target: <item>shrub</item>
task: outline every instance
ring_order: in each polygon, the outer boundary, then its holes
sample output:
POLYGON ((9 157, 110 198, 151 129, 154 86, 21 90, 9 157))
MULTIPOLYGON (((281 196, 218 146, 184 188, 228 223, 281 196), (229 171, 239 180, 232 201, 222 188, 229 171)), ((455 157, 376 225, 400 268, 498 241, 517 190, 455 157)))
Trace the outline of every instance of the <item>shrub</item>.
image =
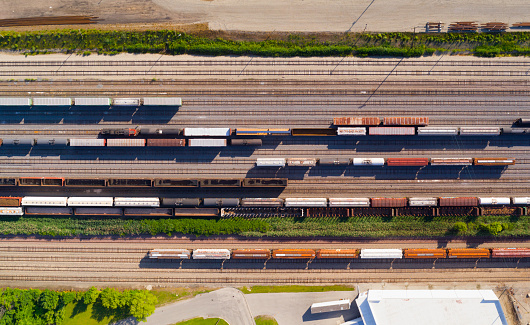
POLYGON ((467 232, 468 228, 466 223, 462 222, 456 222, 453 226, 453 231, 458 234, 464 233, 467 232))

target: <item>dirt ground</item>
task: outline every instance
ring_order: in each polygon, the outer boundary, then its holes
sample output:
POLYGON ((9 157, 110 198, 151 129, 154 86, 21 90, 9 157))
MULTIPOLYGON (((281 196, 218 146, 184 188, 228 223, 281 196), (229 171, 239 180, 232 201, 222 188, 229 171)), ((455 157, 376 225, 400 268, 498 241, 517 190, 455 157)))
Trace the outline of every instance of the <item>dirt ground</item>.
POLYGON ((141 24, 170 26, 203 23, 207 24, 211 30, 272 31, 310 32, 315 31, 325 32, 398 31, 423 31, 426 22, 444 22, 446 27, 450 22, 463 21, 474 21, 481 23, 496 21, 510 24, 529 21, 530 2, 526 0, 507 0, 503 1, 489 0, 397 0, 390 1, 374 0, 336 0, 332 1, 320 0, 272 0, 268 1, 248 0, 243 1, 237 0, 98 0, 44 0, 24 1, 0 0, 3 9, 0 13, 0 19, 42 16, 77 15, 93 15, 101 18, 103 24, 141 24))

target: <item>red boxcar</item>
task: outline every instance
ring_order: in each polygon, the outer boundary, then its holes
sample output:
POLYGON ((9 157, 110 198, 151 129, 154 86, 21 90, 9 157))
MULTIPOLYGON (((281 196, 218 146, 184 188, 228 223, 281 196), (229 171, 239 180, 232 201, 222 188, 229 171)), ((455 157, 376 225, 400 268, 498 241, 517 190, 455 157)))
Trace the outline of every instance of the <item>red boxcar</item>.
POLYGON ((407 204, 407 199, 405 198, 371 198, 371 206, 374 207, 405 207, 407 204))
POLYGON ((515 258, 526 257, 530 257, 530 248, 496 248, 492 249, 492 257, 503 258, 515 258))
POLYGON ((271 251, 268 249, 236 249, 232 251, 232 258, 235 259, 267 259, 271 257, 271 251))
POLYGON ((363 126, 368 125, 375 126, 380 124, 381 123, 380 118, 376 117, 338 117, 333 119, 333 124, 336 125, 346 125, 363 126))
POLYGON ((390 166, 427 166, 429 163, 429 158, 388 158, 387 161, 387 165, 390 166))
POLYGON ((478 198, 474 197, 440 197, 439 200, 439 205, 440 207, 451 206, 477 206, 478 204, 478 198))
POLYGON ((429 118, 427 117, 385 117, 383 123, 383 125, 394 126, 413 126, 411 125, 427 126, 429 123, 429 118))
POLYGON ((155 146, 172 147, 176 147, 185 146, 187 140, 183 139, 147 139, 147 146, 155 146))

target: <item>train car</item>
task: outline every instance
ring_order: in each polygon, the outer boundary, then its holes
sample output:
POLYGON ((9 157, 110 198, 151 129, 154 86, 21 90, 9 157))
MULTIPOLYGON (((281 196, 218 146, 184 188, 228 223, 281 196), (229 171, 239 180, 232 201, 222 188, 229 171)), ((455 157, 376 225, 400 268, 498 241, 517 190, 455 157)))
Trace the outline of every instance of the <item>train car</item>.
POLYGON ((119 207, 128 207, 132 206, 137 207, 159 207, 160 205, 160 199, 157 197, 115 197, 114 200, 114 206, 119 207))
POLYGON ((282 136, 291 135, 291 129, 279 128, 275 128, 277 129, 268 129, 268 135, 275 135, 282 136))
POLYGON ((21 204, 22 197, 0 197, 0 206, 3 207, 19 207, 21 204))
POLYGON ((154 250, 150 250, 148 254, 149 258, 154 259, 190 259, 191 257, 191 252, 187 249, 152 249, 154 250))
POLYGON ((146 146, 151 147, 182 147, 186 146, 186 140, 184 139, 147 139, 146 144, 146 146))
POLYGON ((328 128, 298 128, 296 129, 291 129, 291 132, 292 136, 336 136, 338 132, 334 129, 328 128))
POLYGON ((67 146, 68 144, 68 139, 64 138, 36 138, 35 141, 35 145, 42 146, 42 145, 59 146, 67 146))
POLYGON ((459 133, 459 128, 457 127, 419 127, 417 130, 417 134, 420 136, 457 136, 459 133))
POLYGON ((243 179, 243 186, 246 187, 284 187, 288 185, 288 179, 286 178, 247 178, 243 179))
POLYGON ((478 204, 478 198, 476 197, 440 197, 439 200, 439 206, 442 207, 449 207, 468 206, 477 206, 478 204))
POLYGON ((485 248, 460 248, 458 249, 448 249, 448 253, 447 257, 450 258, 489 258, 490 256, 490 250, 485 248))
POLYGON ((335 117, 337 118, 333 118, 333 125, 358 126, 375 126, 380 125, 381 121, 379 117, 335 117))
POLYGON ((108 179, 107 183, 109 187, 151 187, 152 185, 152 180, 150 179, 118 179, 110 178, 112 179, 108 179))
POLYGON ((447 253, 446 249, 404 249, 403 252, 404 258, 424 259, 427 258, 445 258, 447 257, 447 253))
POLYGON ((480 197, 478 198, 480 206, 481 205, 510 205, 511 201, 509 197, 489 197, 485 198, 486 197, 480 197))
POLYGON ((337 130, 337 135, 342 136, 365 136, 366 134, 366 128, 360 127, 339 127, 337 130))
POLYGON ((288 166, 293 167, 312 167, 316 166, 317 162, 317 159, 313 158, 287 158, 286 161, 288 166))
POLYGON ((430 164, 433 166, 468 166, 473 164, 473 159, 471 158, 430 158, 430 164))
POLYGON ((529 258, 530 256, 530 248, 494 248, 492 249, 491 250, 491 257, 494 258, 529 258))
POLYGON ((407 199, 405 198, 371 198, 371 207, 376 208, 383 207, 387 208, 402 207, 406 207, 407 203, 407 199))
POLYGON ((321 249, 317 251, 317 253, 316 257, 320 259, 339 258, 358 258, 359 256, 359 250, 355 249, 321 249))
POLYGON ((241 206, 244 207, 282 207, 284 203, 284 200, 279 198, 242 198, 241 201, 241 206))
POLYGON ((286 163, 286 159, 284 158, 257 158, 256 162, 256 166, 259 167, 285 167, 286 163))
POLYGON ((191 147, 226 147, 227 145, 227 140, 225 139, 189 139, 188 142, 188 146, 191 147))
POLYGON ((167 198, 163 197, 162 199, 161 197, 161 206, 164 207, 197 207, 201 204, 199 203, 201 202, 199 198, 167 198))
POLYGON ((123 214, 123 210, 122 208, 112 207, 78 207, 74 208, 74 215, 89 216, 122 216, 123 214))
POLYGON ((204 198, 203 201, 203 205, 206 207, 235 207, 239 206, 240 202, 240 199, 236 198, 204 198))
POLYGON ((320 158, 319 160, 319 164, 321 165, 325 165, 342 166, 348 165, 351 163, 351 159, 349 158, 320 158))
POLYGON ((525 135, 530 134, 530 128, 502 128, 502 133, 505 134, 521 135, 525 135))
POLYGON ((229 128, 184 128, 183 133, 184 136, 191 137, 227 137, 231 135, 231 129, 229 128))
POLYGON ((137 136, 139 133, 139 131, 135 129, 131 128, 122 128, 118 129, 102 129, 100 132, 101 135, 114 136, 137 136))
POLYGON ((123 216, 132 216, 153 217, 169 217, 173 216, 173 209, 171 208, 124 208, 123 216))
POLYGON ((387 158, 385 163, 389 166, 408 166, 406 167, 427 166, 429 163, 429 158, 387 158))
POLYGON ((199 180, 200 187, 241 187, 242 183, 243 182, 239 179, 206 179, 202 180, 199 180))
POLYGON ((32 102, 33 106, 45 106, 50 107, 67 106, 71 106, 72 104, 72 99, 70 98, 52 97, 49 97, 45 98, 33 98, 32 102))
POLYGON ((141 101, 140 98, 114 98, 112 101, 112 106, 132 107, 137 107, 141 105, 141 101))
POLYGON ((231 255, 231 253, 229 249, 197 249, 193 250, 192 258, 195 259, 214 259, 219 260, 224 259, 222 260, 230 259, 231 255))
POLYGON ((474 158, 474 165, 489 166, 501 166, 514 165, 515 163, 515 159, 513 158, 474 158))
POLYGON ((215 217, 219 216, 219 209, 215 208, 176 208, 175 207, 174 212, 175 217, 215 217))
POLYGON ((438 204, 438 199, 433 197, 425 198, 426 197, 420 198, 416 197, 412 197, 410 198, 409 199, 409 206, 413 207, 420 206, 437 206, 438 204))
POLYGON ((76 179, 69 178, 65 179, 65 186, 76 187, 105 187, 107 183, 105 179, 76 179))
POLYGON ((143 106, 182 106, 182 102, 181 98, 177 97, 144 97, 142 103, 143 101, 143 106))
POLYGON ((11 178, 7 177, 9 178, 0 178, 0 186, 16 186, 17 184, 17 179, 15 178, 11 178))
POLYGON ((67 206, 67 197, 42 197, 26 196, 22 198, 21 203, 22 206, 67 206))
POLYGON ((497 136, 501 134, 501 129, 498 127, 490 127, 484 126, 482 127, 460 127, 460 135, 463 136, 497 136))
POLYGON ((260 139, 231 139, 230 142, 232 146, 262 146, 262 140, 260 139))
POLYGON ((38 177, 20 177, 18 180, 18 185, 21 186, 41 186, 42 184, 42 178, 38 177))
POLYGON ((24 215, 24 212, 22 207, 2 207, 4 206, 0 207, 0 215, 3 216, 20 216, 24 215))
POLYGON ((123 138, 125 139, 107 139, 107 147, 144 147, 147 140, 143 139, 127 139, 123 138))
POLYGON ((383 158, 353 158, 353 165, 356 166, 384 166, 385 162, 385 159, 383 158))
POLYGON ((157 128, 142 128, 139 133, 143 135, 154 135, 158 136, 163 135, 167 135, 178 136, 182 131, 182 129, 176 128, 165 128, 161 129, 157 128))
POLYGON ((102 206, 109 207, 113 206, 114 198, 112 197, 69 197, 67 201, 67 205, 70 206, 76 206, 80 207, 87 206, 102 206))
POLYGON ((329 198, 329 207, 370 207, 370 199, 368 198, 329 198))
POLYGON ((32 105, 32 102, 31 98, 13 97, 1 97, 0 100, 0 106, 24 106, 28 107, 32 105))
POLYGON ((414 127, 370 127, 369 130, 369 135, 378 136, 411 136, 416 134, 416 131, 414 127))
POLYGON ((313 259, 317 256, 315 250, 311 249, 274 249, 272 253, 272 257, 275 259, 313 259))
POLYGON ((403 254, 403 253, 401 249, 361 249, 360 259, 401 259, 403 254))
POLYGON ((271 258, 271 251, 268 249, 234 249, 236 250, 232 250, 232 259, 267 259, 271 258))
POLYGON ((427 126, 429 123, 429 117, 385 117, 383 120, 383 125, 388 126, 427 126))
POLYGON ((70 139, 68 144, 72 147, 102 147, 106 146, 106 139, 70 139))
POLYGON ((26 207, 25 210, 25 215, 32 215, 53 216, 62 216, 73 215, 73 208, 67 207, 26 207))
POLYGON ((327 198, 286 198, 284 202, 286 208, 287 207, 327 207, 327 198))
POLYGON ((35 144, 35 139, 31 138, 27 138, 9 139, 3 138, 2 141, 2 145, 5 146, 11 146, 9 145, 25 147, 34 146, 35 144))
POLYGON ((198 180, 186 179, 155 179, 152 184, 156 187, 197 187, 199 186, 199 182, 198 180))
POLYGON ((530 118, 520 118, 516 120, 515 124, 520 125, 530 125, 530 118))
POLYGON ((79 98, 74 98, 74 105, 79 106, 111 106, 112 102, 112 98, 98 97, 77 97, 79 98))
POLYGON ((268 129, 245 129, 237 128, 235 132, 235 135, 238 136, 254 136, 258 135, 259 136, 263 136, 268 135, 269 132, 268 129))
POLYGON ((512 199, 512 203, 515 205, 530 205, 530 197, 513 197, 512 199))

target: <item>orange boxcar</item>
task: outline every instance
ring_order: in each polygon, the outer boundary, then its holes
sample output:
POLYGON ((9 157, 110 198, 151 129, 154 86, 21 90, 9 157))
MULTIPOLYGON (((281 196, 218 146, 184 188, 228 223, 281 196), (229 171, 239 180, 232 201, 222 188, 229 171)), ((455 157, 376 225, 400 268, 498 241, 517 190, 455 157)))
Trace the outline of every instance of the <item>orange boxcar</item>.
POLYGON ((404 249, 404 258, 446 258, 447 254, 446 249, 404 249))
POLYGON ((490 257, 490 250, 485 248, 464 248, 462 249, 448 249, 448 258, 486 258, 490 257))
POLYGON ((380 118, 376 117, 338 117, 333 119, 333 124, 336 125, 344 125, 363 126, 368 125, 372 126, 376 126, 380 124, 381 123, 380 118))
POLYGON ((0 197, 0 206, 5 207, 16 207, 20 206, 21 201, 22 197, 0 197))
POLYGON ((359 250, 355 249, 320 249, 317 253, 317 258, 324 258, 322 259, 329 258, 358 258, 359 254, 359 250))
POLYGON ((387 158, 387 165, 390 166, 427 166, 429 163, 429 158, 387 158))
POLYGON ((383 121, 383 125, 394 126, 411 126, 415 125, 426 126, 429 124, 429 118, 427 117, 385 117, 383 121))
POLYGON ((315 258, 316 254, 315 250, 309 249, 274 249, 273 252, 272 256, 273 258, 284 259, 304 259, 315 258))

